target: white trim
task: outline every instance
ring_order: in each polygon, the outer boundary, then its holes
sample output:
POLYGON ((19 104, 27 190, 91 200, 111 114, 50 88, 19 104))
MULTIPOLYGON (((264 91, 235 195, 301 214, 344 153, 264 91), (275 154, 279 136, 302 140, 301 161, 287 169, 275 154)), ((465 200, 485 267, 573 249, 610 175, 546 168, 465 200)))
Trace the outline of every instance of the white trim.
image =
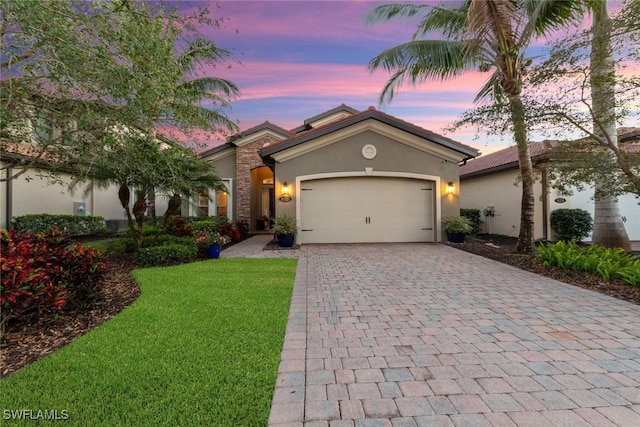
POLYGON ((208 162, 215 162, 235 154, 235 148, 231 147, 229 147, 229 148, 202 158, 208 162))
MULTIPOLYGON (((233 178, 221 178, 227 188, 228 192, 227 201, 227 216, 229 221, 233 221, 234 214, 233 207, 233 178)), ((210 209, 213 209, 213 213, 217 216, 217 198, 215 194, 212 201, 211 199, 210 203, 210 209)))
POLYGON ((398 129, 372 119, 369 119, 319 137, 298 145, 273 154, 272 158, 278 162, 284 162, 319 149, 333 144, 366 131, 371 131, 397 142, 401 143, 418 150, 457 164, 465 158, 465 155, 457 152, 452 149, 441 146, 429 140, 398 129))
POLYGON ((273 131, 269 129, 264 129, 257 132, 247 136, 239 139, 233 142, 237 147, 241 147, 245 145, 249 144, 259 139, 270 136, 274 138, 277 141, 281 141, 288 138, 288 137, 273 131))
POLYGON ((407 178, 427 181, 431 181, 435 183, 435 205, 436 215, 434 226, 434 234, 435 242, 440 243, 441 239, 441 177, 432 175, 403 172, 373 171, 371 167, 363 171, 337 172, 304 175, 296 177, 296 186, 294 194, 299 195, 295 197, 296 207, 296 219, 299 228, 305 228, 301 217, 301 208, 300 204, 301 194, 301 186, 303 181, 308 181, 322 179, 373 176, 378 177, 407 178))

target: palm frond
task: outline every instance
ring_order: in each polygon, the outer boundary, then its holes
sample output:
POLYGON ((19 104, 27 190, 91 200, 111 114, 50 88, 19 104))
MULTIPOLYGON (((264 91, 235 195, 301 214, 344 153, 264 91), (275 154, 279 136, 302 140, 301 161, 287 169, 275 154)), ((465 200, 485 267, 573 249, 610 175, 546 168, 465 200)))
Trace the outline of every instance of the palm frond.
POLYGON ((497 73, 494 72, 491 76, 485 83, 479 91, 474 99, 474 103, 478 103, 486 100, 493 101, 500 103, 505 100, 504 93, 501 86, 497 73))
POLYGON ((526 0, 524 6, 527 12, 529 19, 528 31, 536 35, 542 35, 550 30, 559 29, 577 25, 581 22, 586 9, 590 8, 590 2, 585 2, 578 0, 526 0))
POLYGON ((415 40, 391 48, 372 59, 369 64, 369 70, 374 71, 381 68, 393 74, 383 90, 380 98, 382 102, 393 99, 395 90, 406 84, 415 85, 430 80, 444 80, 461 74, 465 71, 473 68, 476 64, 474 59, 464 54, 464 46, 462 42, 443 40, 415 40))
POLYGON ((189 44, 189 45, 177 58, 177 62, 179 67, 182 72, 189 73, 194 71, 198 64, 205 62, 215 62, 223 60, 226 57, 230 55, 230 52, 217 46, 214 42, 205 39, 201 37, 198 37, 189 44))
POLYGON ((466 17, 471 0, 466 0, 463 5, 458 8, 453 9, 439 6, 433 8, 420 20, 412 39, 417 39, 424 36, 429 33, 436 32, 448 39, 460 39, 464 32, 466 17))
POLYGON ((180 86, 179 90, 192 100, 197 101, 202 97, 203 99, 208 94, 216 94, 222 97, 231 98, 236 98, 239 94, 239 89, 235 84, 228 80, 220 78, 210 77, 201 78, 190 80, 180 86))
POLYGON ((414 4, 408 4, 389 4, 379 5, 369 12, 367 14, 365 18, 365 22, 370 25, 375 23, 386 22, 398 18, 408 18, 416 16, 425 8, 430 7, 426 5, 414 4))

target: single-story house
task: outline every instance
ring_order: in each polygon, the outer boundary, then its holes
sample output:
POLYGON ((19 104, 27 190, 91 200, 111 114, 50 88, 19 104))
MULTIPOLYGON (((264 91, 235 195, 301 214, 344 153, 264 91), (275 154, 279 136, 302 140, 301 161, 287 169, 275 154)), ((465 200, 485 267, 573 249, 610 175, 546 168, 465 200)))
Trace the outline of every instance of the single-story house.
POLYGON ((438 242, 442 240, 441 218, 459 214, 459 193, 458 164, 479 155, 475 149, 372 108, 360 112, 344 104, 306 120, 300 127, 290 130, 266 122, 233 136, 224 144, 200 154, 212 164, 227 186, 228 191, 210 198, 204 195, 200 199, 200 207, 191 207, 185 214, 195 214, 194 208, 207 215, 224 214, 234 220, 248 220, 253 232, 265 227, 264 219, 287 215, 295 217, 299 228, 297 243, 411 242, 438 242))
MULTIPOLYGON (((480 209, 484 232, 518 237, 520 224, 520 207, 522 188, 518 183, 519 171, 517 152, 517 147, 512 146, 502 150, 475 158, 460 166, 460 208, 480 209)), ((575 190, 571 196, 566 196, 551 187, 545 168, 549 154, 558 141, 531 142, 530 149, 535 171, 538 178, 534 184, 535 209, 534 224, 534 239, 553 239, 550 223, 550 215, 553 210, 562 208, 581 209, 588 211, 593 217, 594 213, 593 189, 582 191, 575 190)), ((631 241, 640 241, 640 201, 632 194, 627 194, 617 198, 627 233, 631 241)), ((640 152, 640 128, 625 128, 620 131, 619 140, 629 151, 640 152)))

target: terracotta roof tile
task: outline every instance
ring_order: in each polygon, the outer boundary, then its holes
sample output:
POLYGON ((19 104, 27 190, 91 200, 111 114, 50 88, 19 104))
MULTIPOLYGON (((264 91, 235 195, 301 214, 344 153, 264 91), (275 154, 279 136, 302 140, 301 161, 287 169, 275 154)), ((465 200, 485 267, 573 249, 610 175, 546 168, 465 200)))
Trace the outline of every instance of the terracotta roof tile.
MULTIPOLYGON (((459 168, 460 177, 479 175, 501 170, 518 167, 517 146, 511 146, 490 154, 480 156, 474 159, 470 160, 459 168)), ((618 129, 619 138, 626 151, 633 153, 640 153, 640 128, 631 127, 618 129)), ((530 143, 530 152, 533 159, 547 153, 560 142, 556 140, 546 140, 539 142, 534 142, 530 143)))

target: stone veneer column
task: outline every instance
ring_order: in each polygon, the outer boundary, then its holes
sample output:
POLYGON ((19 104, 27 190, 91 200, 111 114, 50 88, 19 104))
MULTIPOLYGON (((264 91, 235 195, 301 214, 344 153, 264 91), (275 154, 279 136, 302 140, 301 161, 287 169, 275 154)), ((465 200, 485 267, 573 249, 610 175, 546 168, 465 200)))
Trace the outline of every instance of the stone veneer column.
MULTIPOLYGON (((235 202, 237 219, 250 221, 251 207, 251 191, 252 181, 251 170, 257 167, 264 166, 261 158, 258 153, 262 148, 275 142, 271 137, 266 136, 244 145, 238 146, 236 150, 236 175, 235 202)), ((252 229, 254 224, 250 224, 252 229)))

